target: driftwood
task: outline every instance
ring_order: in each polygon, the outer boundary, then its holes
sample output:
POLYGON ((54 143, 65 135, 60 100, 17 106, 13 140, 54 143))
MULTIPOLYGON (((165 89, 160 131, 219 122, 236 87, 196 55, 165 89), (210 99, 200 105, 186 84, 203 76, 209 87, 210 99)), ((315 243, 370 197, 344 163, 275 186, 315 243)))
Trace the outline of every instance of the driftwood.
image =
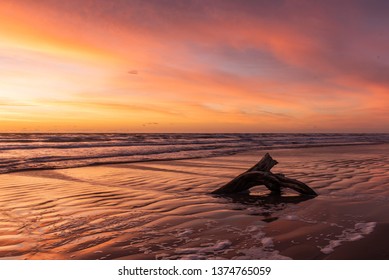
POLYGON ((245 192, 254 186, 265 185, 273 194, 281 194, 282 188, 289 188, 298 192, 304 195, 317 196, 317 193, 307 185, 295 179, 288 178, 282 174, 274 174, 270 171, 272 167, 279 163, 271 157, 267 152, 264 157, 256 164, 245 172, 241 174, 222 187, 212 192, 212 194, 229 194, 245 192))

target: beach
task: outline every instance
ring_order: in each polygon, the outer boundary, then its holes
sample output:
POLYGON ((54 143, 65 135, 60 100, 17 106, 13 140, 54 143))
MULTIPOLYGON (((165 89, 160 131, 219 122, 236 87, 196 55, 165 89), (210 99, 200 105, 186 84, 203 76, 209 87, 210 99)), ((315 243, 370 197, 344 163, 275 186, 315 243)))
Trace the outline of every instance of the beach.
POLYGON ((389 259, 389 247, 385 246, 389 228, 389 144, 372 145, 353 145, 269 150, 270 154, 280 163, 271 170, 302 181, 319 193, 317 197, 305 197, 288 190, 280 197, 271 195, 263 185, 253 188, 250 193, 230 196, 209 195, 211 192, 254 165, 265 154, 266 150, 254 150, 228 155, 205 158, 110 164, 72 168, 47 170, 34 170, 0 174, 0 259, 273 259, 389 259))

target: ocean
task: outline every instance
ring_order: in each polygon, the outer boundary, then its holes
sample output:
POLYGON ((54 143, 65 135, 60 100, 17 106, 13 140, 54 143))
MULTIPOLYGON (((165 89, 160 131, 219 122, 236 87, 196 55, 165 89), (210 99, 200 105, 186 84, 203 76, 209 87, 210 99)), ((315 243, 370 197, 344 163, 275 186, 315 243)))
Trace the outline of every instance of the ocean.
POLYGON ((166 160, 202 158, 217 156, 229 155, 248 150, 268 150, 313 147, 389 143, 389 134, 315 134, 265 133, 247 134, 243 133, 225 134, 164 134, 110 133, 82 134, 78 133, 64 134, 23 133, 13 134, 0 134, 0 173, 40 169, 53 169, 79 167, 101 164, 123 163, 166 160))

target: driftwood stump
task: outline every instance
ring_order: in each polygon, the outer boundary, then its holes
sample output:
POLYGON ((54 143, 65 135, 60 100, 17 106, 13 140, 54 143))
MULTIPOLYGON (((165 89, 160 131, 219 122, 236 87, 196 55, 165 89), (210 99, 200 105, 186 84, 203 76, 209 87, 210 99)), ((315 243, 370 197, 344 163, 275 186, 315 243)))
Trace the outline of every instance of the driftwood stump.
POLYGON ((245 172, 241 174, 222 187, 212 192, 212 194, 230 194, 244 192, 255 186, 264 185, 274 194, 281 194, 282 188, 290 188, 304 195, 317 196, 316 192, 304 183, 287 177, 282 174, 274 174, 270 171, 272 167, 279 163, 271 157, 267 152, 264 157, 256 164, 245 172))

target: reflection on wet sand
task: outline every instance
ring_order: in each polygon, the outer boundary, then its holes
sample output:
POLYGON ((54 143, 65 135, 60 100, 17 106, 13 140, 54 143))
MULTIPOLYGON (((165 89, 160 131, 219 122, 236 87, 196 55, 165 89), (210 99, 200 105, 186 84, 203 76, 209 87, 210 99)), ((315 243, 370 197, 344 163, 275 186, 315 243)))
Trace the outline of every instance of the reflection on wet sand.
POLYGON ((257 161, 258 156, 251 153, 216 158, 176 161, 165 161, 145 163, 101 166, 58 170, 34 171, 0 175, 0 258, 5 259, 284 259, 363 258, 367 254, 364 246, 369 246, 369 258, 389 258, 389 253, 381 245, 389 223, 387 215, 389 198, 389 158, 383 151, 389 150, 387 145, 365 146, 363 151, 356 147, 340 147, 277 151, 272 151, 280 162, 280 169, 292 177, 304 181, 321 194, 314 198, 288 193, 279 196, 271 195, 260 187, 247 194, 237 194, 228 196, 210 195, 211 191, 222 185, 257 161))

